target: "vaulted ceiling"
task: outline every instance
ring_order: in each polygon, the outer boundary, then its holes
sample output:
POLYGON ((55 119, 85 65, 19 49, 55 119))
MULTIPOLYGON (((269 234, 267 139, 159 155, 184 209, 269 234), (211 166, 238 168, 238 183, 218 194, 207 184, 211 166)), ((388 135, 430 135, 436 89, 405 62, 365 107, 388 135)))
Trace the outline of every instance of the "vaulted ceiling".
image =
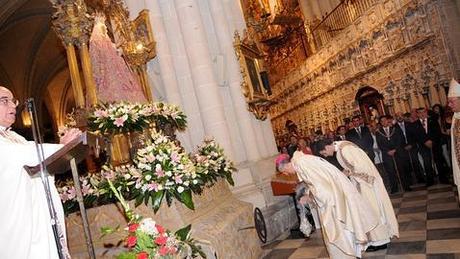
POLYGON ((40 103, 44 104, 56 122, 62 102, 67 98, 56 98, 59 93, 67 92, 70 83, 65 51, 60 41, 52 29, 50 24, 53 8, 48 0, 0 0, 0 84, 10 88, 18 99, 23 100, 29 97, 34 97, 40 103))

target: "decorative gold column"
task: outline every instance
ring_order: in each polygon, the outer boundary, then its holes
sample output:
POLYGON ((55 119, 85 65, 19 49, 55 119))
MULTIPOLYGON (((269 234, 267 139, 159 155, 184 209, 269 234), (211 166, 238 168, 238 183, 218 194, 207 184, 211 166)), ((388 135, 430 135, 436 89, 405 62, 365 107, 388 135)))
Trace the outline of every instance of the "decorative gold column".
POLYGON ((76 57, 75 48, 73 44, 70 43, 66 45, 66 47, 67 57, 70 75, 71 77, 73 94, 74 94, 75 103, 77 107, 84 107, 85 102, 84 99, 83 90, 80 77, 80 74, 76 57))
MULTIPOLYGON (((55 11, 52 17, 53 28, 58 36, 61 40, 66 49, 69 69, 72 83, 72 87, 74 95, 75 103, 78 108, 83 108, 85 105, 83 86, 81 81, 79 67, 76 54, 75 46, 79 47, 84 46, 83 52, 88 52, 86 44, 87 43, 92 26, 92 20, 90 15, 88 15, 86 5, 83 0, 64 0, 51 2, 55 11)), ((92 76, 92 72, 88 74, 88 68, 90 69, 89 55, 80 55, 83 63, 82 67, 86 85, 91 87, 91 83, 89 81, 92 76)))
POLYGON ((149 102, 152 102, 153 100, 152 92, 151 90, 147 72, 146 65, 141 65, 136 68, 144 94, 149 102))
POLYGON ((87 100, 89 105, 92 106, 98 103, 97 95, 97 91, 92 70, 92 66, 89 53, 88 45, 84 41, 80 46, 80 56, 83 74, 85 82, 87 96, 88 100, 87 100))

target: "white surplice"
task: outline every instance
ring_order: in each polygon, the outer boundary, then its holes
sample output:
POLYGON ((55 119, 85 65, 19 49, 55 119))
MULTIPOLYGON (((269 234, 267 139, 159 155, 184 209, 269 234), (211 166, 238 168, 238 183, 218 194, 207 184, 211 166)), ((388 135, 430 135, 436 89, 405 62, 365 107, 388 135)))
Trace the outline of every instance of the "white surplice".
POLYGON ((451 148, 453 176, 454 182, 457 187, 457 191, 460 196, 460 165, 459 167, 460 161, 460 112, 455 112, 453 118, 452 117, 451 134, 451 148))
POLYGON ((344 169, 348 169, 351 173, 350 178, 364 199, 369 203, 375 214, 379 216, 379 224, 375 229, 370 232, 369 237, 371 241, 370 245, 379 246, 388 243, 392 237, 399 237, 399 229, 398 224, 391 201, 385 187, 382 179, 377 169, 374 164, 363 150, 351 142, 347 141, 336 141, 334 144, 337 156, 337 160, 344 169))
MULTIPOLYGON (((38 161, 36 150, 34 142, 28 142, 21 136, 11 131, 7 131, 3 128, 0 128, 0 205, 3 213, 0 213, 0 242, 1 246, 0 251, 0 258, 35 259, 51 259, 58 258, 57 249, 51 225, 51 219, 49 213, 45 192, 39 175, 32 177, 23 169, 23 165, 36 165, 38 161)), ((62 230, 65 234, 64 215, 62 205, 58 193, 54 184, 54 177, 48 176, 52 198, 62 230)), ((43 146, 46 157, 60 149, 63 145, 55 144, 44 144, 43 146)))
POLYGON ((299 178, 307 184, 317 206, 320 218, 323 234, 330 258, 350 258, 361 257, 361 253, 367 248, 369 240, 367 234, 377 226, 378 222, 377 217, 367 203, 363 201, 362 197, 346 176, 334 166, 325 160, 316 156, 303 154, 302 152, 296 151, 291 161, 296 171, 299 178))

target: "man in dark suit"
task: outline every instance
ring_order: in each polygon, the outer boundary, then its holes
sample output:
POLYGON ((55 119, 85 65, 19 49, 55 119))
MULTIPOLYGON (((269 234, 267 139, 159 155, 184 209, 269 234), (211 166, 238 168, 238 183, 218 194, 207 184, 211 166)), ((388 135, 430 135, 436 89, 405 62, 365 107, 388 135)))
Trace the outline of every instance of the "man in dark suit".
POLYGON ((298 148, 298 140, 296 136, 295 135, 291 135, 290 138, 290 142, 288 146, 287 145, 287 150, 288 154, 292 159, 293 155, 298 148))
POLYGON ((405 163, 403 153, 405 153, 403 146, 403 136, 399 129, 392 125, 391 120, 388 116, 385 115, 380 117, 379 121, 381 126, 376 133, 376 138, 379 148, 382 152, 382 157, 384 165, 385 170, 389 177, 391 189, 392 194, 398 190, 398 183, 400 179, 402 187, 405 191, 410 191, 410 179, 407 174, 403 165, 405 163))
POLYGON ((357 115, 352 118, 352 122, 353 128, 351 128, 347 131, 346 136, 346 140, 350 141, 357 145, 363 150, 364 150, 371 160, 373 161, 375 155, 373 151, 373 139, 368 128, 364 125, 362 124, 361 117, 360 115, 357 115))
POLYGON ((442 137, 442 133, 439 124, 434 116, 428 117, 428 111, 424 108, 417 109, 417 118, 419 119, 414 122, 414 128, 413 132, 419 148, 419 153, 422 157, 426 176, 427 185, 434 185, 434 170, 432 162, 434 159, 438 173, 440 183, 448 183, 448 178, 449 170, 445 163, 442 153, 442 145, 441 141, 442 137))
POLYGON ((347 130, 345 125, 341 125, 337 127, 336 131, 336 135, 334 140, 337 141, 347 140, 346 139, 346 134, 347 130))
POLYGON ((423 172, 423 168, 421 166, 418 158, 418 154, 414 130, 414 126, 410 119, 411 115, 410 113, 405 113, 403 116, 402 113, 396 113, 396 122, 395 127, 401 132, 402 136, 403 143, 402 145, 404 149, 401 153, 402 158, 403 156, 403 161, 409 161, 409 163, 403 163, 404 169, 407 172, 413 172, 416 179, 418 183, 425 183, 423 172))

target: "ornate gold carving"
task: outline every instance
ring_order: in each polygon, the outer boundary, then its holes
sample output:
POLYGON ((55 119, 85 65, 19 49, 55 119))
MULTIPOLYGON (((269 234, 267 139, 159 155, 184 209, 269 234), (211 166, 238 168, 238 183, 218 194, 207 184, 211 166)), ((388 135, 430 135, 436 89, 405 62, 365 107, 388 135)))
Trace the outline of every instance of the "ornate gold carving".
POLYGON ((262 63, 263 54, 254 41, 246 34, 242 40, 239 34, 235 31, 234 40, 234 47, 238 61, 239 59, 241 74, 243 79, 241 84, 243 95, 245 96, 249 111, 253 112, 256 118, 260 120, 265 120, 267 117, 269 108, 272 104, 264 87, 260 74, 263 68, 262 63))
POLYGON ((93 17, 88 14, 87 8, 85 2, 82 0, 65 0, 59 1, 55 0, 51 0, 53 7, 56 10, 52 17, 52 22, 54 30, 65 46, 72 44, 78 46, 82 43, 87 43, 92 29, 93 21, 93 17))

